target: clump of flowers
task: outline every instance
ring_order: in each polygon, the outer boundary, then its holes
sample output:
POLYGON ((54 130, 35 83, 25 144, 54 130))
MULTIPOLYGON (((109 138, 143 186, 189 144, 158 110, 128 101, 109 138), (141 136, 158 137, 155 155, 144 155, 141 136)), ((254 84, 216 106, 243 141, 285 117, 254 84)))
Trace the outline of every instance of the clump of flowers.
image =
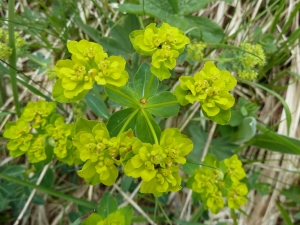
POLYGON ((215 158, 209 154, 205 157, 202 167, 195 170, 193 175, 190 179, 188 183, 191 189, 195 192, 200 193, 200 198, 205 207, 210 209, 211 213, 218 213, 225 204, 224 199, 225 196, 227 199, 227 203, 229 208, 235 209, 239 208, 246 203, 246 195, 248 191, 246 184, 241 181, 246 175, 241 162, 235 154, 233 156, 220 162, 215 158), (209 166, 211 167, 205 167, 205 165, 209 166))
POLYGON ((187 46, 187 59, 190 60, 201 62, 203 59, 203 55, 204 57, 203 51, 207 46, 207 44, 203 42, 199 42, 197 43, 192 43, 187 46))
MULTIPOLYGON (((12 50, 9 46, 9 35, 7 30, 0 28, 0 58, 6 60, 8 59, 12 52, 12 50)), ((18 32, 14 32, 15 40, 16 53, 17 55, 21 55, 24 51, 25 52, 26 43, 25 39, 22 38, 18 32)))
POLYGON ((52 145, 54 153, 60 161, 66 162, 70 165, 78 161, 75 150, 72 145, 71 138, 73 134, 73 125, 65 124, 64 119, 61 115, 55 113, 56 104, 53 102, 47 102, 43 100, 40 100, 36 102, 29 102, 24 109, 20 118, 15 122, 8 122, 5 127, 4 137, 10 139, 7 147, 12 157, 17 157, 26 153, 30 162, 35 163, 43 161, 47 158, 46 150, 47 146, 52 145))
POLYGON ((62 87, 64 97, 69 101, 74 101, 82 99, 85 94, 92 88, 95 82, 99 85, 113 85, 119 87, 121 87, 125 85, 128 79, 128 74, 125 70, 126 61, 121 56, 112 56, 108 57, 107 53, 104 51, 102 46, 96 43, 85 40, 78 41, 68 41, 67 46, 69 51, 72 55, 72 59, 62 60, 58 61, 54 69, 59 79, 57 81, 54 90, 62 87))
POLYGON ((227 71, 220 70, 211 62, 206 62, 204 66, 201 71, 197 73, 193 76, 180 76, 180 83, 175 89, 174 93, 178 100, 181 105, 186 105, 189 103, 193 104, 195 101, 199 101, 201 104, 203 113, 207 117, 220 124, 225 124, 230 118, 230 108, 234 105, 235 101, 234 97, 229 93, 237 83, 236 78, 227 71))
MULTIPOLYGON (((80 159, 85 163, 82 169, 78 173, 79 176, 84 178, 86 182, 92 185, 102 183, 108 186, 114 184, 118 176, 118 170, 117 166, 121 165, 121 160, 126 153, 131 150, 131 144, 133 136, 133 132, 130 130, 121 134, 117 137, 113 137, 111 138, 105 125, 101 122, 93 121, 90 130, 84 129, 79 126, 76 127, 76 134, 73 139, 73 143, 77 148, 79 152, 80 159)), ((78 121, 86 121, 82 119, 78 121)), ((78 124, 81 122, 76 122, 78 124)))
POLYGON ((139 54, 143 55, 152 56, 152 61, 151 72, 161 80, 168 78, 171 76, 169 69, 173 69, 176 65, 176 59, 190 41, 188 37, 184 35, 183 31, 182 31, 175 27, 173 27, 166 23, 163 23, 161 27, 157 28, 155 23, 151 23, 143 30, 139 30, 133 31, 130 35, 130 39, 135 49, 139 54))
POLYGON ((253 69, 257 66, 262 66, 265 64, 266 60, 264 52, 260 44, 251 45, 250 43, 241 43, 240 46, 241 50, 238 56, 240 66, 238 68, 238 76, 243 79, 250 80, 254 80, 257 76, 257 72, 253 69))
POLYGON ((192 141, 185 136, 181 134, 179 130, 174 128, 170 128, 162 132, 160 142, 159 144, 142 143, 141 141, 137 140, 132 144, 132 157, 125 163, 125 174, 136 178, 141 177, 143 181, 141 187, 140 192, 145 193, 152 193, 156 196, 159 196, 170 191, 175 192, 181 189, 181 178, 179 174, 179 164, 185 164, 186 162, 185 156, 193 149, 192 141))

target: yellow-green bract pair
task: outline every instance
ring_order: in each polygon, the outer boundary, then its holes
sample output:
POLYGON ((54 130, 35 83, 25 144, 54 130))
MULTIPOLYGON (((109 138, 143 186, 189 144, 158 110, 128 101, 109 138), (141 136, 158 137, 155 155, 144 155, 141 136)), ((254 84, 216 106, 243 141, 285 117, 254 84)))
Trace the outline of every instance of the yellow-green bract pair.
POLYGON ((126 61, 121 56, 112 56, 108 57, 107 53, 103 50, 102 46, 96 43, 85 40, 78 41, 69 41, 67 44, 68 49, 72 56, 71 60, 59 60, 55 67, 55 71, 59 79, 56 83, 62 86, 64 90, 63 93, 65 97, 70 100, 81 95, 83 97, 93 86, 95 82, 99 85, 103 85, 110 84, 119 87, 121 87, 125 85, 128 79, 128 74, 125 70, 126 61))
POLYGON ((135 49, 139 54, 143 55, 152 56, 152 61, 151 72, 161 80, 168 78, 171 76, 169 69, 173 69, 176 65, 176 59, 190 41, 188 37, 184 35, 182 31, 175 27, 173 27, 166 23, 162 23, 161 27, 157 28, 155 23, 152 23, 143 30, 139 30, 133 31, 130 35, 130 39, 135 49))
POLYGON ((211 62, 206 62, 204 66, 201 71, 197 73, 193 76, 180 76, 180 84, 175 89, 174 93, 178 100, 181 105, 185 105, 189 103, 193 104, 195 101, 199 101, 201 103, 202 109, 207 115, 209 117, 213 117, 219 114, 229 110, 234 105, 235 101, 234 97, 228 92, 237 84, 236 78, 227 71, 220 70, 211 62))
POLYGON ((111 138, 104 124, 96 121, 90 131, 84 130, 78 131, 73 140, 73 144, 79 149, 81 160, 86 162, 82 169, 78 172, 79 176, 83 177, 87 183, 94 185, 100 183, 107 185, 111 185, 115 183, 118 176, 118 165, 123 164, 125 168, 124 171, 126 175, 136 178, 141 177, 143 181, 140 192, 145 193, 152 193, 157 196, 170 191, 176 191, 180 190, 181 178, 179 174, 179 164, 185 164, 186 161, 185 156, 192 150, 193 145, 190 139, 180 133, 178 129, 173 128, 165 130, 161 135, 160 143, 152 145, 148 143, 143 143, 137 138, 133 136, 133 132, 130 130, 119 135, 111 138))

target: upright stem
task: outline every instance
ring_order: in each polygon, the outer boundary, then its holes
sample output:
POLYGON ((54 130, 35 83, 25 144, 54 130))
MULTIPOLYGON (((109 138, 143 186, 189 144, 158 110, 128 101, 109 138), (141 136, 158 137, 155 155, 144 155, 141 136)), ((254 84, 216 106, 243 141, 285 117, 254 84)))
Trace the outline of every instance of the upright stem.
POLYGON ((14 102, 15 107, 17 116, 20 117, 21 115, 20 102, 19 104, 18 96, 17 77, 16 79, 17 74, 16 70, 13 68, 16 68, 16 61, 17 61, 15 45, 14 28, 14 12, 15 0, 9 0, 9 22, 8 26, 9 30, 9 46, 12 50, 12 53, 9 58, 9 66, 10 64, 9 71, 10 71, 11 83, 13 92, 14 102))

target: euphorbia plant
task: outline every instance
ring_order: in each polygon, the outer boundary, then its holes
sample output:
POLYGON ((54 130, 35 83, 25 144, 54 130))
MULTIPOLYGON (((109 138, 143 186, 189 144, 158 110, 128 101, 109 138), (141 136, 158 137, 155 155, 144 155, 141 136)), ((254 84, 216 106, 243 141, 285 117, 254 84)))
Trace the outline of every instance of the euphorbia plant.
MULTIPOLYGON (((158 92, 159 81, 170 78, 170 72, 176 65, 176 58, 183 52, 185 47, 191 41, 184 33, 176 28, 164 23, 158 28, 153 22, 143 30, 133 31, 129 37, 136 51, 142 55, 151 56, 151 65, 145 62, 141 64, 131 83, 128 83, 129 76, 125 69, 127 61, 119 56, 108 56, 101 45, 86 40, 76 41, 69 41, 67 45, 69 51, 72 55, 70 59, 59 60, 56 64, 55 68, 58 78, 53 88, 53 98, 59 102, 73 102, 83 99, 86 94, 97 85, 104 85, 106 95, 113 101, 120 104, 123 108, 111 115, 107 123, 80 118, 75 124, 66 124, 63 117, 55 112, 55 103, 42 101, 35 103, 29 103, 18 121, 6 125, 4 137, 11 139, 7 147, 14 158, 27 152, 30 162, 35 163, 51 159, 52 155, 69 165, 82 163, 82 167, 77 174, 89 184, 94 185, 101 183, 108 186, 115 184, 119 174, 122 165, 125 175, 135 178, 141 178, 142 182, 140 192, 153 194, 157 197, 169 192, 176 192, 180 190, 182 181, 180 170, 180 166, 187 162, 186 157, 193 149, 193 142, 177 128, 169 128, 163 131, 153 117, 167 118, 177 115, 181 105, 200 103, 205 117, 219 124, 227 124, 231 116, 231 107, 235 104, 235 99, 230 93, 238 81, 228 71, 218 69, 213 62, 206 62, 202 69, 192 76, 181 76, 173 95, 171 91, 158 92)), ((196 192, 201 194, 201 202, 215 214, 224 206, 223 196, 227 197, 228 206, 235 209, 246 203, 245 196, 248 190, 241 180, 246 176, 236 155, 221 162, 211 157, 205 159, 201 168, 195 170, 193 175, 188 182, 188 186, 196 192)), ((105 224, 109 217, 98 224, 105 224)))

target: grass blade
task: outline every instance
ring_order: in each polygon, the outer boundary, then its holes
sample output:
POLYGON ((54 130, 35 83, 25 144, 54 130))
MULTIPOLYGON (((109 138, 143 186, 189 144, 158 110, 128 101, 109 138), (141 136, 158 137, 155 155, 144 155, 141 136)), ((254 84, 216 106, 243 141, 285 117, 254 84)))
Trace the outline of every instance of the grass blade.
POLYGON ((97 204, 92 202, 87 201, 82 199, 77 198, 70 195, 64 194, 58 191, 56 191, 50 188, 42 187, 44 186, 39 186, 24 180, 21 180, 17 178, 1 173, 0 172, 0 177, 17 183, 28 187, 33 188, 46 194, 48 194, 68 201, 71 202, 75 203, 75 204, 83 206, 87 208, 92 209, 97 207, 97 204))

